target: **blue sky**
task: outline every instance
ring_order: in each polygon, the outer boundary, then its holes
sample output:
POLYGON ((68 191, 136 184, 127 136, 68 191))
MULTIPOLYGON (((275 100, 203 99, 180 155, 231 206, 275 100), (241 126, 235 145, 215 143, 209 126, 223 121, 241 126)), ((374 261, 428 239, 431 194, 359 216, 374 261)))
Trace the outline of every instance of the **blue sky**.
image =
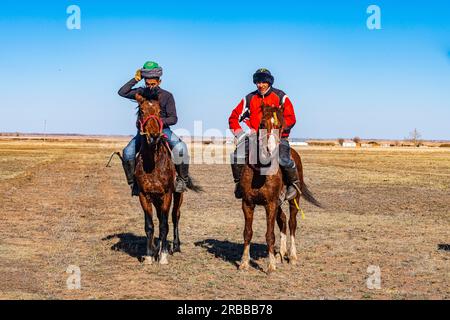
POLYGON ((44 3, 17 1, 0 1, 0 131, 41 132, 46 119, 48 132, 59 133, 112 134, 134 134, 135 104, 118 96, 117 91, 146 60, 156 60, 165 68, 162 87, 174 93, 180 120, 174 128, 183 128, 193 131, 194 121, 203 120, 203 129, 216 128, 225 133, 229 114, 243 96, 253 90, 252 73, 259 67, 269 68, 275 76, 275 86, 285 91, 294 103, 298 122, 292 133, 292 137, 313 138, 353 137, 402 139, 416 127, 426 139, 450 139, 450 2, 443 1, 343 1, 339 4, 332 1, 223 1, 160 2, 138 1, 48 1, 44 3), (67 30, 66 25, 66 8, 73 3, 81 7, 81 30, 67 30), (381 9, 382 30, 370 30, 366 27, 367 7, 376 3, 381 9))

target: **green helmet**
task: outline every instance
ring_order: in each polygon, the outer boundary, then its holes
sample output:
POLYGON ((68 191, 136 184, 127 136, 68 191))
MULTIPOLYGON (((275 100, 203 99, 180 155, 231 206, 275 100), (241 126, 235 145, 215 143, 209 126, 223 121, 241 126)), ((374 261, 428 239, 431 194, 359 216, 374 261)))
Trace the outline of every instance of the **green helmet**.
POLYGON ((158 68, 160 68, 160 65, 159 67, 158 63, 152 61, 148 61, 143 65, 143 69, 150 70, 158 68))

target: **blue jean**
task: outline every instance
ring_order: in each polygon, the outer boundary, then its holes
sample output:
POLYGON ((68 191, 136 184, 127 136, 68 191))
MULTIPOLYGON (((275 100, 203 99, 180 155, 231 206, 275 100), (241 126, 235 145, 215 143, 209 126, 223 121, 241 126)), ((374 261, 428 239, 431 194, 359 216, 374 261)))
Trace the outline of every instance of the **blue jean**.
MULTIPOLYGON (((169 147, 172 151, 173 155, 173 160, 175 164, 179 164, 183 163, 188 164, 189 162, 189 158, 188 149, 185 143, 169 128, 164 128, 163 132, 168 138, 169 147)), ((134 160, 136 156, 140 149, 141 143, 141 137, 138 131, 136 136, 132 138, 132 139, 128 144, 123 150, 123 155, 124 161, 134 160)))
POLYGON ((279 145, 279 162, 281 167, 286 168, 293 168, 295 167, 295 163, 291 157, 290 150, 290 146, 289 142, 287 138, 282 138, 279 145))

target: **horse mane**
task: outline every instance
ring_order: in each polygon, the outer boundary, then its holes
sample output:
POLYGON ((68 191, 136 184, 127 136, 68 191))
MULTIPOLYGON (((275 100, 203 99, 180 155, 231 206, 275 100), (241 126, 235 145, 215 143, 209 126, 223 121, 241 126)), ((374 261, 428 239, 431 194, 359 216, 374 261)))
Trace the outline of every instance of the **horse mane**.
POLYGON ((283 130, 286 126, 284 115, 284 109, 284 105, 281 105, 281 107, 277 107, 266 105, 262 105, 263 116, 264 118, 265 113, 268 112, 272 113, 276 113, 277 115, 278 120, 281 122, 281 127, 283 130), (282 111, 283 109, 283 112, 280 111, 282 111))
MULTIPOLYGON (((149 88, 147 87, 142 91, 141 96, 147 101, 155 101, 159 103, 159 98, 157 89, 153 88, 149 88)), ((135 108, 137 109, 136 114, 137 115, 139 115, 139 111, 140 111, 139 105, 135 108)))

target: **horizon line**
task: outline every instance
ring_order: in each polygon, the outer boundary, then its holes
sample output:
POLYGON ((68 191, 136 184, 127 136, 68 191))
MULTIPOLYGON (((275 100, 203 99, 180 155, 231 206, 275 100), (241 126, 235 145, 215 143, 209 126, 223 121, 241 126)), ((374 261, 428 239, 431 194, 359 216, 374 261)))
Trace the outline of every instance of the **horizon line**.
MULTIPOLYGON (((133 137, 133 134, 95 134, 73 133, 52 133, 30 132, 0 132, 0 137, 29 136, 47 137, 45 136, 54 137, 72 136, 75 137, 133 137)), ((304 138, 293 137, 289 137, 290 140, 300 141, 313 140, 326 141, 343 139, 352 141, 355 137, 348 138, 344 137, 324 138, 314 138, 310 137, 304 138)), ((401 139, 391 138, 367 138, 357 137, 361 140, 382 141, 406 141, 411 140, 406 137, 401 139)), ((213 138, 230 139, 234 138, 230 136, 188 136, 180 135, 180 138, 191 138, 195 139, 197 138, 202 139, 207 138, 211 139, 213 138)), ((446 139, 419 139, 420 141, 439 142, 450 142, 450 140, 446 139)))

